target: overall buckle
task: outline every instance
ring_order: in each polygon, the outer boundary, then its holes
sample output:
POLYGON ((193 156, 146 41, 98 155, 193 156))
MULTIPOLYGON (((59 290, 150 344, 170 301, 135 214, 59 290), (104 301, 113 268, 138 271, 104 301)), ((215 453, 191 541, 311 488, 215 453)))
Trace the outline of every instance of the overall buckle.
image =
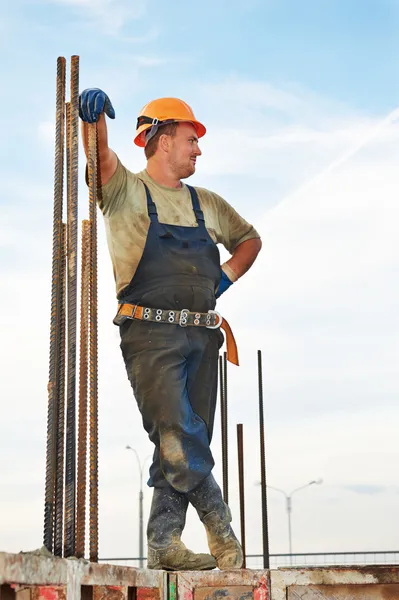
POLYGON ((220 328, 221 325, 223 320, 222 316, 217 311, 213 310, 208 310, 208 315, 206 319, 206 328, 211 329, 216 329, 220 328), (214 315, 219 318, 215 325, 210 325, 211 319, 211 315, 214 315))
POLYGON ((179 323, 178 323, 180 327, 187 327, 187 325, 188 315, 190 311, 187 309, 182 309, 180 312, 179 323))

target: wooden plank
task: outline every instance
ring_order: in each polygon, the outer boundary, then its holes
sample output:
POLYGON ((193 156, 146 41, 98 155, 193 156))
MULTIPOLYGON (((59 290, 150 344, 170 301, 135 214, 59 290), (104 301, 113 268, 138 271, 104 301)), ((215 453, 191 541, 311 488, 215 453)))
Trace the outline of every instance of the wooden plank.
POLYGON ((360 584, 350 585, 336 584, 334 585, 299 585, 290 586, 287 590, 287 600, 399 600, 399 584, 360 584))

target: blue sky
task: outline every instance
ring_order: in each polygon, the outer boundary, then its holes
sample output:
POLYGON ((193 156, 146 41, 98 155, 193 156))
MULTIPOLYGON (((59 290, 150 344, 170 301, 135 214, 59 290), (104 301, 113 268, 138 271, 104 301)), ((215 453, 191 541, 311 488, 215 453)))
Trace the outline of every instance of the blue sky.
MULTIPOLYGON (((127 58, 138 50, 155 59, 181 59, 181 63, 161 67, 162 73, 157 73, 164 86, 167 79, 173 88, 178 77, 204 77, 208 79, 234 72, 244 74, 249 78, 271 80, 280 85, 301 82, 304 86, 366 110, 389 110, 389 95, 398 93, 398 82, 395 76, 399 43, 397 37, 399 10, 396 0, 353 0, 349 2, 333 0, 308 0, 304 2, 281 1, 217 2, 186 3, 138 2, 133 3, 99 2, 96 7, 91 2, 65 1, 40 2, 34 0, 14 3, 7 10, 5 17, 10 38, 7 50, 13 50, 7 65, 17 67, 27 74, 32 73, 31 64, 35 60, 38 77, 48 74, 47 64, 62 51, 66 54, 76 53, 84 55, 87 62, 94 60, 106 66, 114 66, 117 55, 127 58), (103 15, 99 10, 104 5, 103 15)), ((148 77, 143 74, 146 92, 153 75, 152 70, 148 77)))
MULTIPOLYGON (((243 421, 247 456, 248 532, 247 549, 252 553, 261 552, 256 410, 256 349, 264 350, 268 446, 268 478, 271 485, 289 490, 322 476, 324 484, 302 492, 295 498, 294 551, 396 549, 398 534, 395 517, 398 498, 397 460, 399 305, 397 234, 399 175, 399 2, 395 0, 223 1, 192 3, 139 0, 20 0, 1 8, 0 31, 2 94, 0 170, 2 181, 0 235, 0 358, 3 370, 0 386, 0 470, 4 487, 0 494, 0 549, 15 551, 40 546, 42 528, 52 210, 54 109, 56 57, 80 54, 80 87, 101 86, 113 101, 117 118, 109 124, 110 143, 127 166, 136 172, 145 166, 143 152, 132 145, 137 113, 153 97, 176 95, 189 102, 209 131, 201 141, 203 153, 191 182, 217 191, 261 232, 264 249, 254 268, 221 299, 219 308, 231 323, 239 344, 242 366, 230 373, 231 465, 235 465, 235 423, 243 421)), ((126 443, 137 447, 144 457, 152 450, 142 430, 120 356, 118 334, 111 322, 115 307, 113 279, 102 224, 99 218, 101 555, 135 554, 137 547, 135 492, 131 453, 124 451, 126 443)), ((271 552, 287 552, 286 523, 282 498, 269 493, 271 552)), ((203 551, 206 542, 200 525, 191 514, 185 542, 203 551)), ((235 466, 231 466, 232 508, 238 526, 235 466)), ((85 218, 87 203, 81 159, 80 212, 85 218)), ((216 475, 220 477, 220 443, 215 434, 216 475)), ((146 491, 146 515, 151 495, 146 491)))

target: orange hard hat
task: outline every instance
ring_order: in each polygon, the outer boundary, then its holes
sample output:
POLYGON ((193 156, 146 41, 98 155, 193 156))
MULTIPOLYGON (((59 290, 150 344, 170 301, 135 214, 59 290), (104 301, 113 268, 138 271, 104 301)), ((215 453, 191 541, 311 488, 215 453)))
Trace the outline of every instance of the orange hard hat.
POLYGON ((153 128, 154 135, 160 125, 175 122, 188 122, 192 123, 196 130, 199 139, 206 133, 206 129, 204 125, 195 119, 194 113, 188 104, 181 100, 176 98, 160 98, 150 102, 143 107, 138 117, 137 122, 136 134, 133 142, 138 146, 145 147, 146 143, 145 133, 148 129, 153 128))

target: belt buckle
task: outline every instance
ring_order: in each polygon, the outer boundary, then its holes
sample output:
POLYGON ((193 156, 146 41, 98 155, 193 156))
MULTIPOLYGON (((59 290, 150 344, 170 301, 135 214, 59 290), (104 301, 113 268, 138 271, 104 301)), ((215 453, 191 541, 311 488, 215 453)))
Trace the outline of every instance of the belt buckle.
MULTIPOLYGON (((208 315, 215 315, 218 317, 218 321, 217 322, 215 325, 210 325, 206 324, 206 328, 211 329, 217 329, 221 326, 223 319, 219 312, 213 310, 209 310, 208 313, 208 315)), ((208 322, 208 318, 207 316, 207 320, 208 322)))
POLYGON ((189 309, 182 309, 180 312, 179 323, 178 323, 180 327, 187 327, 187 323, 188 313, 190 312, 189 309))

